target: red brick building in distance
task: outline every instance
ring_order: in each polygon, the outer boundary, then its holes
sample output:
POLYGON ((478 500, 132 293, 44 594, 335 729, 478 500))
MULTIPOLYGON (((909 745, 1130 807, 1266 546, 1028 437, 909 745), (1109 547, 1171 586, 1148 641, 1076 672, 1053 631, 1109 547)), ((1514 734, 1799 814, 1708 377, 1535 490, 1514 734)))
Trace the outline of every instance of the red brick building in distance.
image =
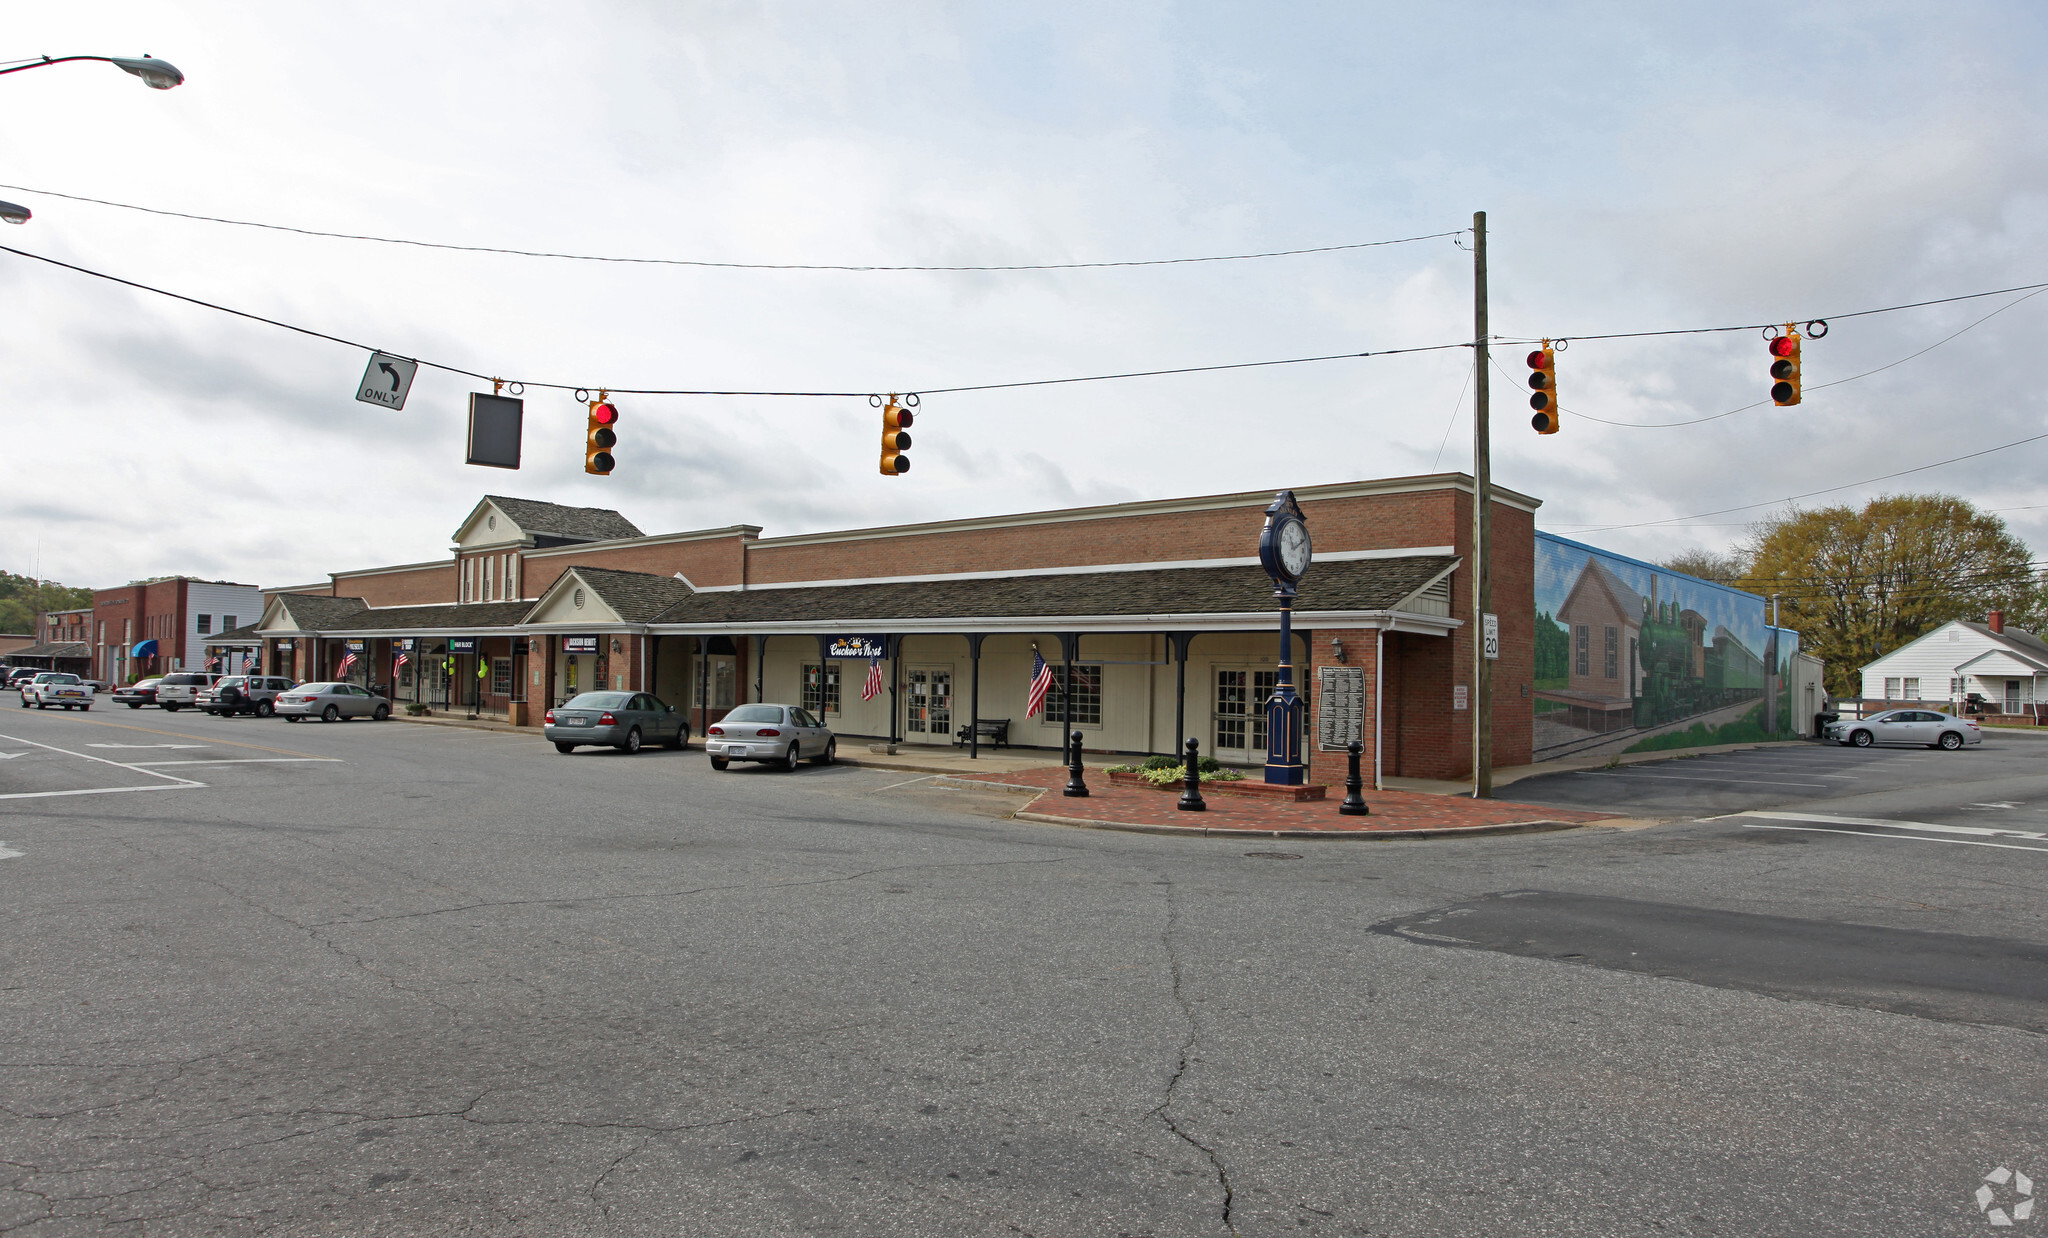
MULTIPOLYGON (((739 702, 765 700, 805 704, 842 734, 951 746, 972 718, 1007 721, 1009 743, 1058 750, 1068 707, 1090 751, 1176 753, 1185 735, 1228 764, 1260 765, 1266 745, 1264 707, 1278 657, 1278 607, 1255 550, 1271 492, 1260 491, 775 537, 749 525, 647 536, 617 512, 488 495, 458 524, 447 560, 335 572, 325 584, 269 591, 260 622, 207 640, 222 651, 259 653, 265 670, 308 680, 331 678, 351 652, 350 679, 386 689, 400 702, 537 724, 545 708, 592 688, 645 692, 690 709, 693 735, 739 702), (1024 716, 1034 648, 1061 674, 1043 717, 1024 716), (887 690, 864 701, 868 658, 834 653, 879 651, 887 690)), ((1364 745, 1367 767, 1386 775, 1461 779, 1472 772, 1474 639, 1470 572, 1474 485, 1466 474, 1438 474, 1297 488, 1316 552, 1295 604, 1293 666, 1305 696, 1312 781, 1341 782, 1349 725, 1364 745)), ((1535 499, 1495 487, 1489 560, 1501 644, 1494 670, 1493 760, 1504 767, 1531 760, 1535 499)))

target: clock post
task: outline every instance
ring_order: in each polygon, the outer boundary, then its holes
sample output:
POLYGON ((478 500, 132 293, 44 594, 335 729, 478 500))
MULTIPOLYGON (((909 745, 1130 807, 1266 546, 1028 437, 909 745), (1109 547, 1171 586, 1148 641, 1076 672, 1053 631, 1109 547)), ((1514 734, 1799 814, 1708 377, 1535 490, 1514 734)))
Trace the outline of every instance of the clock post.
POLYGON ((1282 491, 1267 510, 1259 546, 1260 561, 1275 585, 1275 596, 1280 602, 1280 647, 1274 691, 1267 704, 1268 752, 1264 779, 1269 784, 1302 785, 1306 774, 1301 749, 1304 707, 1293 682, 1291 619, 1299 584, 1313 554, 1304 515, 1291 491, 1282 491))

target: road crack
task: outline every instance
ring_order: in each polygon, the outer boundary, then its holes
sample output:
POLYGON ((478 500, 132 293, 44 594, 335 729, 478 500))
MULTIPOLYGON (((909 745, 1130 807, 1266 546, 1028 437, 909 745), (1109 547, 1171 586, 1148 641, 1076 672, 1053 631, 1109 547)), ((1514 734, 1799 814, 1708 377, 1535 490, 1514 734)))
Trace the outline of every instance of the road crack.
POLYGON ((1183 966, 1173 937, 1179 921, 1177 887, 1170 881, 1162 881, 1166 888, 1167 915, 1162 937, 1169 965, 1172 997, 1180 1010, 1186 1025, 1186 1033, 1180 1045, 1176 1064, 1168 1081, 1162 1101, 1152 1112, 1172 1134, 1202 1154, 1211 1166, 1222 1192, 1221 1220, 1232 1235, 1239 1234, 1234 1222, 1234 1189, 1227 1166, 1214 1148, 1196 1138, 1176 1121, 1171 1111, 1199 1038, 1199 1023, 1184 990, 1183 966))

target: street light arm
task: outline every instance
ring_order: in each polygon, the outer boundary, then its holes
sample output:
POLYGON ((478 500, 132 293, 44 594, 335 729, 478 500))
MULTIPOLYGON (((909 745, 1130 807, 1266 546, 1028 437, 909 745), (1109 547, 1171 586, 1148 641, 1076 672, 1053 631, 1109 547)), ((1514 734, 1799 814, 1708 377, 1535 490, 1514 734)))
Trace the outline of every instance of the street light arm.
POLYGON ((74 61, 95 61, 113 64, 127 72, 140 78, 153 89, 169 89, 183 83, 185 75, 168 62, 146 56, 142 58, 121 58, 102 56, 79 55, 53 58, 46 56, 29 63, 0 69, 0 76, 74 61))

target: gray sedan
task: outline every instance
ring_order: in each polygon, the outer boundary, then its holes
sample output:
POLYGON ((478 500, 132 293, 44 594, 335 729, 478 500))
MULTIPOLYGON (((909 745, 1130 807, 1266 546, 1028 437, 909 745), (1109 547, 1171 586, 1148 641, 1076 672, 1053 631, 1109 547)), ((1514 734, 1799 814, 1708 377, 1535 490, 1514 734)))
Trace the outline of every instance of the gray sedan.
POLYGON ((800 707, 777 704, 746 704, 732 709, 716 724, 707 727, 706 748, 713 769, 724 770, 734 760, 778 763, 785 770, 794 770, 802 757, 819 764, 832 764, 836 757, 836 738, 823 723, 800 707))
POLYGON ((658 742, 675 749, 686 748, 690 734, 687 718, 675 708, 646 693, 607 692, 586 692, 547 712, 544 719, 544 736, 562 753, 572 752, 580 745, 611 746, 628 753, 635 753, 647 742, 658 742))
POLYGON ((391 714, 390 702, 353 683, 305 683, 282 693, 275 700, 275 714, 291 722, 298 722, 310 717, 317 717, 326 722, 357 717, 368 717, 378 721, 386 720, 391 714))

